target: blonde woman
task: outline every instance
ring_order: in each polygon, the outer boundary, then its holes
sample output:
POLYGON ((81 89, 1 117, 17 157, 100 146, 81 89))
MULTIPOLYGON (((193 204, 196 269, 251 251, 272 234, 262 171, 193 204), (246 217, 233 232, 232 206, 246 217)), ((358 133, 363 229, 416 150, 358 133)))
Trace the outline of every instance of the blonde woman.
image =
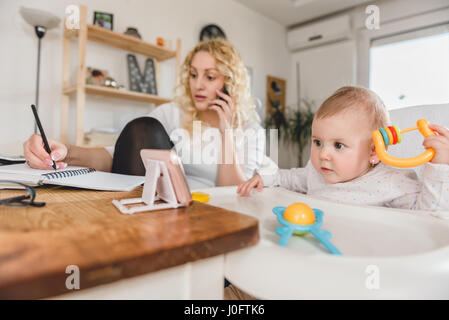
POLYGON ((261 163, 264 157, 265 136, 259 125, 254 103, 250 96, 247 73, 239 54, 233 45, 223 40, 213 40, 200 43, 188 53, 180 71, 180 82, 177 87, 174 101, 160 106, 146 117, 135 119, 126 125, 119 137, 114 150, 103 148, 90 149, 63 144, 50 139, 51 157, 44 150, 41 135, 32 135, 24 144, 24 153, 28 163, 32 168, 51 169, 52 158, 59 169, 69 165, 92 167, 97 170, 136 175, 145 175, 145 170, 139 155, 140 149, 170 149, 174 147, 181 156, 189 185, 192 189, 196 188, 239 184, 250 178, 261 163), (240 132, 241 139, 234 139, 236 130, 240 132))

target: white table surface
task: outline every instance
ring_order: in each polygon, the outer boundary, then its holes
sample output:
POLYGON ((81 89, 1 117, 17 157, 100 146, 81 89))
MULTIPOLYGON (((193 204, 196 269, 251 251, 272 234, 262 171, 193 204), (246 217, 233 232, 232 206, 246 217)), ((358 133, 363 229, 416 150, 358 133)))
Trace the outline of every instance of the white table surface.
POLYGON ((266 188, 261 192, 254 191, 250 197, 241 197, 236 194, 236 187, 221 187, 199 190, 211 194, 209 204, 250 215, 259 219, 261 240, 256 246, 225 254, 225 276, 234 284, 250 294, 262 299, 370 299, 449 298, 449 212, 439 213, 439 218, 428 213, 395 209, 339 204, 325 200, 316 199, 280 188, 266 188), (310 234, 304 237, 293 236, 285 248, 278 245, 280 237, 275 233, 276 227, 280 225, 272 211, 274 206, 286 206, 296 202, 302 202, 324 211, 323 225, 321 229, 329 231, 333 234, 331 241, 343 254, 343 256, 333 256, 310 234))

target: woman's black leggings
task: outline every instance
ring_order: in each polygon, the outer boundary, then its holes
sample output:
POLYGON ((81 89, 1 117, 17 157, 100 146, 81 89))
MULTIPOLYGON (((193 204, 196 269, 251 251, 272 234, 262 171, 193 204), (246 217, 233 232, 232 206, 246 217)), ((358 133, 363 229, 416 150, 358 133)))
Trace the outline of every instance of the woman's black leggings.
POLYGON ((136 175, 145 176, 145 168, 141 159, 140 152, 141 149, 172 149, 174 145, 170 139, 166 131, 162 125, 157 119, 149 117, 142 117, 133 120, 127 124, 121 133, 116 143, 113 158, 112 172, 117 173, 131 175, 136 175))

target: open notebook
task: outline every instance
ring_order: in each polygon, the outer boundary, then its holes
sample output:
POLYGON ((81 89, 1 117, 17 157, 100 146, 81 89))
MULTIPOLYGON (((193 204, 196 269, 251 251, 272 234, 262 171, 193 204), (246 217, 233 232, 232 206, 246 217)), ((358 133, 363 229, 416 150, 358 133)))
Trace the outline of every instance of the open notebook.
POLYGON ((146 177, 142 176, 136 176, 126 175, 97 171, 93 169, 87 168, 70 166, 65 169, 56 171, 52 170, 39 170, 30 168, 27 164, 14 164, 10 165, 0 166, 0 180, 10 180, 35 185, 46 184, 57 185, 89 189, 109 191, 129 191, 144 183, 146 177))

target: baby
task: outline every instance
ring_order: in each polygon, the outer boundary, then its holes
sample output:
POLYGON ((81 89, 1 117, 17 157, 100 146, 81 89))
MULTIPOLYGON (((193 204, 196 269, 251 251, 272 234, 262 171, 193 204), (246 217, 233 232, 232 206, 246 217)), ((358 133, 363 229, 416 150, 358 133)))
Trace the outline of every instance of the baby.
POLYGON ((381 163, 376 153, 372 138, 372 131, 389 125, 389 116, 381 99, 373 92, 365 88, 348 86, 339 89, 323 103, 315 114, 312 126, 311 158, 305 168, 280 169, 272 176, 261 176, 257 173, 250 179, 238 186, 237 193, 241 196, 248 196, 253 188, 261 191, 264 186, 279 186, 312 196, 348 203, 420 210, 449 210, 449 130, 439 125, 428 125, 437 135, 425 138, 423 144, 425 148, 431 147, 436 151, 431 163, 425 163, 421 182, 413 169, 399 169, 381 163))

